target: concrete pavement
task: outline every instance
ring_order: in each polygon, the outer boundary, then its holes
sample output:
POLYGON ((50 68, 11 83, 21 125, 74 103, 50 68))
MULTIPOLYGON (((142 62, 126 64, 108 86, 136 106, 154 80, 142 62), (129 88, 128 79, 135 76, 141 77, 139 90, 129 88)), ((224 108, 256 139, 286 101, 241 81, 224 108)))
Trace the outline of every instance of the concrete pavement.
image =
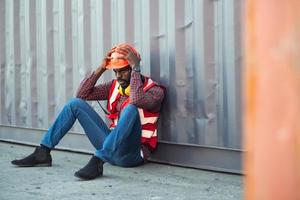
POLYGON ((109 200, 107 199, 137 200, 222 200, 237 200, 243 198, 242 176, 236 175, 212 172, 186 168, 151 163, 135 168, 123 168, 106 164, 104 166, 104 176, 100 178, 90 181, 82 181, 73 176, 74 172, 86 164, 91 155, 55 150, 51 152, 53 163, 52 167, 21 168, 12 166, 10 162, 12 159, 20 158, 33 152, 34 148, 22 145, 0 142, 0 167, 1 171, 0 176, 0 200, 13 200, 17 199, 32 200, 51 200, 56 199, 63 200, 90 199, 88 200, 98 199, 109 200))

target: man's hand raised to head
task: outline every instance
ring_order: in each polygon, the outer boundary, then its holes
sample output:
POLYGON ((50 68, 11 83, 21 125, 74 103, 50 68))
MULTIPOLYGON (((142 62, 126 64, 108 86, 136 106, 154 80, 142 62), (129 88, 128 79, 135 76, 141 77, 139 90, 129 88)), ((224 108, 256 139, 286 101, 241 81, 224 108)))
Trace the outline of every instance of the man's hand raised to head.
POLYGON ((121 45, 117 47, 116 47, 115 51, 120 54, 119 58, 126 59, 129 63, 131 67, 135 67, 140 65, 140 61, 141 59, 137 56, 129 45, 123 44, 125 45, 121 45))
POLYGON ((107 70, 106 67, 108 64, 111 58, 111 54, 115 51, 115 48, 111 49, 106 55, 106 56, 102 61, 102 62, 98 67, 95 72, 97 73, 95 74, 101 73, 101 74, 107 70))

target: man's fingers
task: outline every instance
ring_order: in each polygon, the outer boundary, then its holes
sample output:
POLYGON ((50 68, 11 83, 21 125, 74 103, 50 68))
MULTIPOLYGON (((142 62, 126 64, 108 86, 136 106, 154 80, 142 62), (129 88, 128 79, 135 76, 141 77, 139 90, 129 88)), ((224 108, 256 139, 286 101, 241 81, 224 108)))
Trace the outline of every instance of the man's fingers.
POLYGON ((119 48, 115 50, 117 51, 116 52, 124 56, 126 56, 130 53, 128 51, 124 49, 119 48))
POLYGON ((125 45, 120 48, 128 52, 129 53, 133 53, 132 49, 128 46, 126 45, 125 45))
POLYGON ((134 52, 131 48, 127 46, 122 46, 124 47, 118 48, 116 50, 117 52, 124 55, 128 57, 137 57, 134 52))
POLYGON ((107 56, 108 57, 110 57, 113 52, 115 51, 116 47, 112 48, 112 49, 108 51, 107 56))
POLYGON ((115 51, 121 51, 119 50, 123 51, 126 51, 127 53, 128 49, 124 47, 119 47, 115 49, 117 50, 115 51))
POLYGON ((127 59, 126 56, 125 56, 121 54, 116 58, 121 59, 127 59))

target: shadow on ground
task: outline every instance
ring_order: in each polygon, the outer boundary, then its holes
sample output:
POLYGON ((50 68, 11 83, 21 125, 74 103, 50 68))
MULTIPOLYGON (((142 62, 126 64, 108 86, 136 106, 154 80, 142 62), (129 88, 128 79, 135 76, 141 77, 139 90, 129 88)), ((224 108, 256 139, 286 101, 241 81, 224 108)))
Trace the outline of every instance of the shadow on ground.
POLYGON ((1 200, 29 199, 36 200, 51 200, 55 199, 64 200, 87 199, 91 200, 95 199, 100 200, 112 199, 133 200, 211 200, 233 200, 242 199, 243 194, 242 187, 242 176, 229 174, 218 173, 151 163, 135 168, 123 168, 114 166, 107 164, 104 165, 104 176, 100 178, 90 181, 82 181, 73 176, 74 172, 84 166, 90 158, 90 155, 59 151, 52 151, 53 167, 22 168, 11 166, 10 161, 17 158, 21 158, 25 155, 32 153, 34 148, 26 146, 0 142, 0 186, 1 190, 0 195, 1 200))

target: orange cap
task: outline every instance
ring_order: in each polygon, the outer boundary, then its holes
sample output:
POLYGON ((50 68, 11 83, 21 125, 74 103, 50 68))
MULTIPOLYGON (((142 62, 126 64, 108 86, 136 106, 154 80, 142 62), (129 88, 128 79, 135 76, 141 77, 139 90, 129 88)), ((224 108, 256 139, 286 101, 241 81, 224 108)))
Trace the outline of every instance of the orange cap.
MULTIPOLYGON (((128 66, 129 64, 128 60, 120 58, 118 58, 122 55, 114 51, 111 55, 111 59, 110 60, 106 67, 106 69, 119 69, 128 66)), ((140 58, 140 56, 139 54, 133 46, 127 43, 122 43, 124 44, 120 44, 112 48, 111 50, 116 49, 118 47, 126 46, 130 48, 137 57, 140 58)))

